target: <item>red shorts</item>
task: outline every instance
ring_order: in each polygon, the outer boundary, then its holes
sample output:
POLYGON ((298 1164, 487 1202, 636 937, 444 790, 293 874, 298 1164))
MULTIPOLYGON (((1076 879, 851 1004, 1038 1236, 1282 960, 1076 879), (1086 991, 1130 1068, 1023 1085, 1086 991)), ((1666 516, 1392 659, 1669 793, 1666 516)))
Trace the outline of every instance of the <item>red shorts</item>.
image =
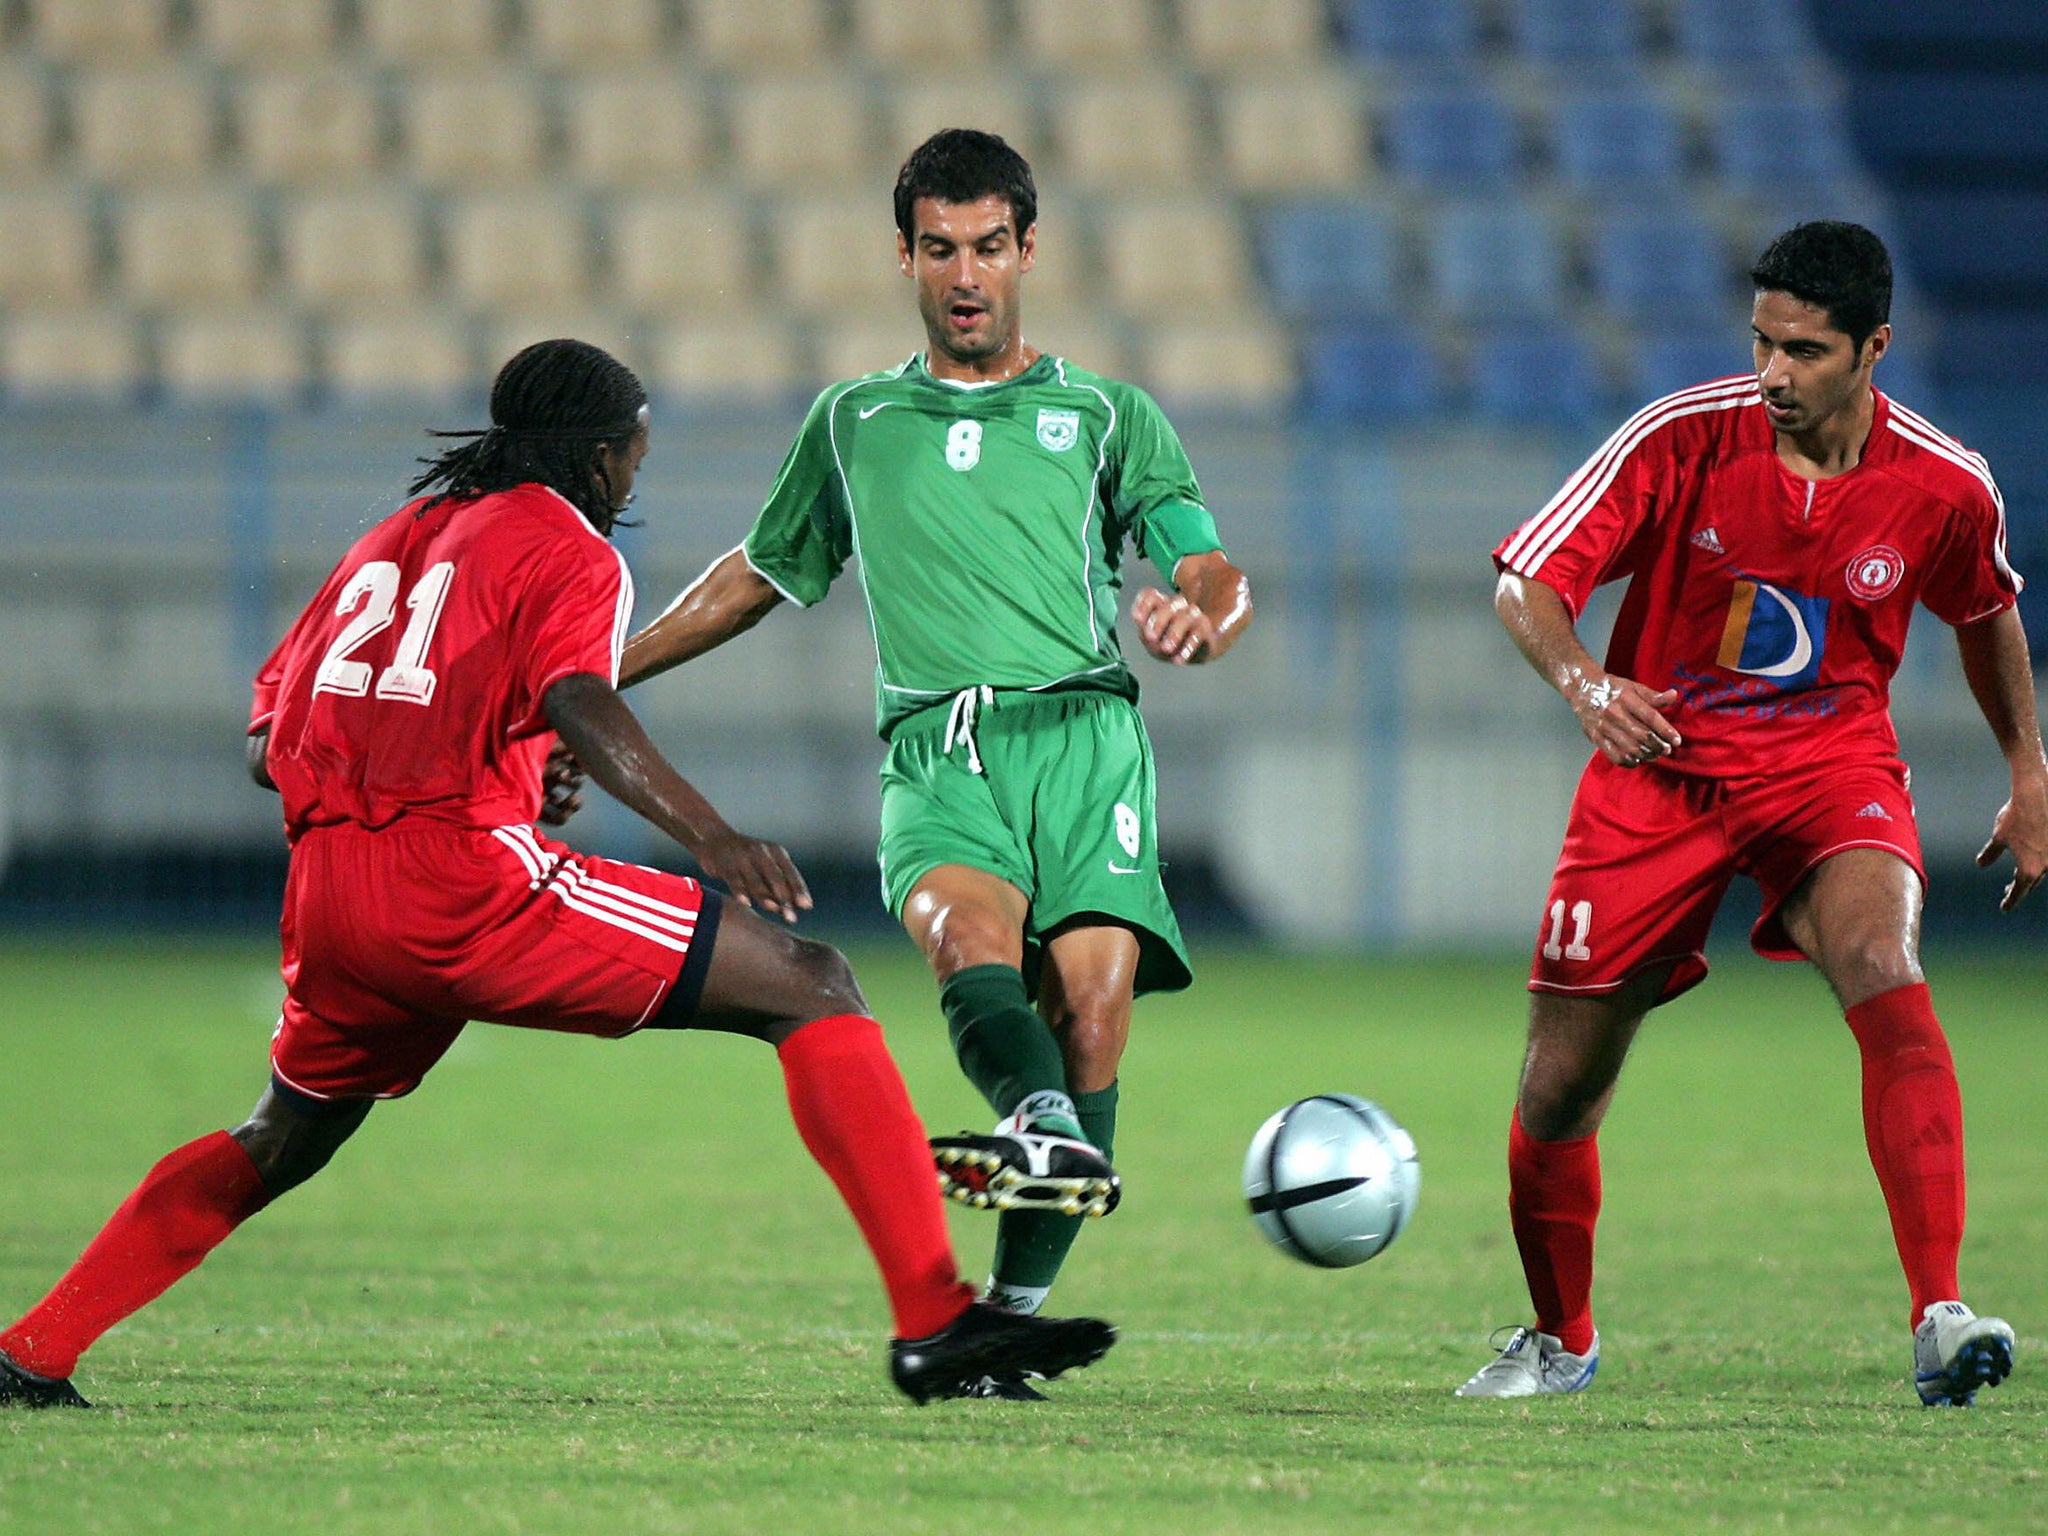
POLYGON ((1902 858, 1926 881, 1905 764, 1895 758, 1871 758, 1755 778, 1709 780, 1658 768, 1620 769, 1596 755, 1581 778, 1539 929, 1529 989, 1568 995, 1610 992, 1641 971, 1668 964, 1674 967, 1659 1001, 1667 1001, 1699 983, 1708 972, 1703 948, 1717 907, 1736 873, 1750 875, 1761 887, 1764 906, 1750 936, 1753 948, 1768 959, 1805 959, 1783 927, 1779 910, 1809 871, 1834 854, 1860 847, 1883 849, 1902 858))
POLYGON ((426 824, 376 831, 347 826, 309 830, 293 849, 281 926, 286 1002, 272 1047, 272 1073, 285 1088, 316 1099, 390 1098, 412 1091, 471 1020, 611 1037, 628 1034, 658 1017, 686 1017, 696 1005, 715 940, 719 899, 693 879, 574 852, 524 826, 488 830, 426 824))

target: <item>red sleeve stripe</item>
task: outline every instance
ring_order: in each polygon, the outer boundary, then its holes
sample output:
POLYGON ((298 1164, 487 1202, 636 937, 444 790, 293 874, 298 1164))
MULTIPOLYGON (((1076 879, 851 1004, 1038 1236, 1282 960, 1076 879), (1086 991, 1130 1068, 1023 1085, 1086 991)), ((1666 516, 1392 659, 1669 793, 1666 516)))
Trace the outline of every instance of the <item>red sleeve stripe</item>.
POLYGON ((2007 552, 2006 513, 2002 496, 1983 456, 1969 450, 1913 412, 1906 410, 1887 397, 1891 408, 1889 424, 1896 433, 1906 440, 1967 471, 1983 484, 1991 499, 1996 517, 1993 550, 1994 560, 2000 575, 2010 582, 2012 591, 2016 594, 2024 588, 2024 581, 2010 565, 2007 552))
POLYGON ((617 685, 624 648, 630 629, 635 597, 634 583, 622 553, 614 546, 609 546, 619 568, 620 586, 616 602, 615 617, 611 649, 611 684, 617 685))
POLYGON ((1501 563, 1523 575, 1535 576, 1544 562, 1565 541, 1610 486, 1631 453, 1656 430, 1687 415, 1747 405, 1756 397, 1757 385, 1754 376, 1744 375, 1700 385, 1654 401, 1624 423, 1537 514, 1522 526, 1502 552, 1501 563))

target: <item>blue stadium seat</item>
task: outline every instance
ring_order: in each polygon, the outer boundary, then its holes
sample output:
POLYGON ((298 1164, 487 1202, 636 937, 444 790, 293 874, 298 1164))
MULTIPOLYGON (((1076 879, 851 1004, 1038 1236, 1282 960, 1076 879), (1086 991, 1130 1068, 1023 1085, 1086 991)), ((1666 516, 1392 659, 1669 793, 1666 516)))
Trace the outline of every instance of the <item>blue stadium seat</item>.
POLYGON ((1302 374, 1304 410, 1319 420, 1374 424, 1389 424, 1423 419, 1442 409, 1444 388, 1438 362, 1423 339, 1406 325, 1348 325, 1312 335, 1305 343, 1302 374))
POLYGON ((1561 242, 1552 224, 1527 205, 1512 199, 1460 205, 1445 210, 1436 220, 1427 242, 1432 285, 1445 312, 1458 319, 1551 318, 1561 310, 1565 284, 1565 261, 1561 242))
POLYGON ((1664 325, 1707 321, 1730 312, 1738 290, 1719 237, 1696 216, 1683 210, 1635 210, 1612 213, 1595 229, 1590 248, 1594 288, 1601 301, 1623 317, 1664 325))
POLYGON ((1693 65, 1717 69, 1760 65, 1787 66, 1819 53, 1800 16, 1800 8, 1777 0, 1679 0, 1676 14, 1678 51, 1682 59, 1693 65))
POLYGON ((1416 92, 1394 103, 1386 121, 1389 160, 1396 174, 1416 184, 1456 190, 1493 189, 1514 181, 1518 174, 1520 157, 1516 121, 1504 102, 1494 95, 1475 89, 1447 88, 1416 92))
POLYGON ((1566 98, 1558 105, 1554 122, 1554 155, 1562 180, 1580 192, 1667 191, 1680 179, 1684 168, 1683 144, 1677 117, 1665 103, 1645 93, 1634 90, 1566 98))
POLYGON ((1338 0, 1337 13, 1340 31, 1353 53, 1363 58, 1454 66, 1469 64, 1477 54, 1480 33, 1474 0, 1338 0))
POLYGON ((1511 0, 1508 11, 1512 34, 1519 51, 1532 60, 1549 65, 1618 65, 1632 60, 1638 52, 1634 8, 1625 0, 1511 0))
POLYGON ((1760 195, 1781 194, 1790 187, 1827 187, 1854 177, 1857 166, 1844 138, 1842 125, 1834 110, 1810 100, 1774 95, 1757 98, 1734 98, 1724 104, 1715 126, 1715 149, 1723 176, 1736 191, 1760 195))
POLYGON ((1706 381, 1749 371, 1753 362, 1744 329, 1733 323, 1718 329, 1701 328, 1652 331, 1630 342, 1630 408, 1706 381))
POLYGON ((1327 317, 1353 318, 1391 314, 1398 302, 1400 283, 1398 244, 1392 221, 1383 207, 1360 201, 1320 200, 1282 204, 1268 210, 1257 226, 1257 240, 1263 271, 1272 287, 1279 309, 1292 318, 1327 317))
POLYGON ((1475 414, 1485 420, 1510 425, 1587 426, 1612 417, 1614 407, 1593 352, 1581 334, 1567 328, 1505 330, 1480 337, 1473 354, 1472 401, 1475 414))

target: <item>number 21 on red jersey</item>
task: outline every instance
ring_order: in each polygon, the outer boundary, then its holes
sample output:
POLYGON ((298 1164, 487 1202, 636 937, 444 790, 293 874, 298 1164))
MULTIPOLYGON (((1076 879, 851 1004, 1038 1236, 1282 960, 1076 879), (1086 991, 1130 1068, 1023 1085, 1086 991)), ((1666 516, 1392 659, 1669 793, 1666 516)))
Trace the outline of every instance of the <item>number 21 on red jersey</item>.
MULTIPOLYGON (((315 673, 313 692, 361 697, 372 692, 373 667, 352 657, 354 652, 394 623, 401 577, 400 566, 390 561, 371 561, 360 568, 341 589, 335 608, 337 616, 353 615, 332 642, 315 673)), ((455 571, 454 562, 444 561, 431 566, 415 584, 404 601, 411 614, 392 659, 375 678, 375 697, 425 706, 431 702, 438 678, 425 662, 455 571)))

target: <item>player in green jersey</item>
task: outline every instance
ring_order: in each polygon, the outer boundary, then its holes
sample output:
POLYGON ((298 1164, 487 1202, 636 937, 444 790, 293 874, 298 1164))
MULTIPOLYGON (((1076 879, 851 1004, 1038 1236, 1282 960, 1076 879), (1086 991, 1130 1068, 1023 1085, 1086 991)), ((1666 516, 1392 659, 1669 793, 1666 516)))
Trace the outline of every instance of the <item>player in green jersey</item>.
MULTIPOLYGON (((1145 588, 1131 612, 1144 649, 1170 665, 1200 665, 1224 655, 1252 617, 1248 581, 1226 556, 1178 437, 1147 394, 1026 345, 1020 327, 1020 281, 1034 264, 1036 197, 1029 165, 997 136, 957 128, 936 134, 905 161, 894 192, 900 266, 915 286, 929 346, 900 366, 826 388, 811 409, 750 535, 627 645, 621 683, 637 682, 703 653, 755 624, 778 603, 816 604, 850 559, 856 563, 877 646, 877 723, 886 742, 880 856, 885 900, 931 962, 960 1065, 1002 1119, 991 1137, 939 1138, 933 1145, 950 1193, 1002 1211, 989 1297, 1020 1312, 1039 1308, 1085 1214, 1109 1210, 1120 1189, 1111 1166, 1119 1068, 1136 994, 1184 988, 1191 978, 1182 938, 1158 877, 1152 756, 1115 628, 1127 545, 1168 577, 1172 590, 1145 588)), ((1037 1397, 1022 1380, 993 1380, 982 1395, 1037 1397)))

